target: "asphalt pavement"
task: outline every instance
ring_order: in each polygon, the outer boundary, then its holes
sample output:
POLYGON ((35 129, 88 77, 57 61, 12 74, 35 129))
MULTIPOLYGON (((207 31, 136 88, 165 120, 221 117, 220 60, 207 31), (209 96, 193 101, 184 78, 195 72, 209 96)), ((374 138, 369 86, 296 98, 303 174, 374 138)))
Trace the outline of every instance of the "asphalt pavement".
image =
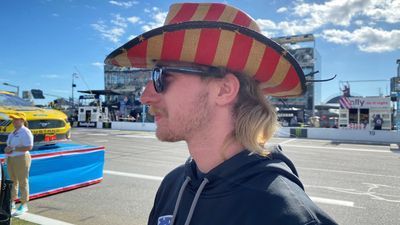
MULTIPOLYGON (((73 224, 106 225, 132 224, 137 225, 147 224, 147 217, 151 209, 156 191, 163 177, 171 170, 185 161, 189 155, 184 142, 172 143, 162 143, 156 139, 153 132, 125 131, 115 130, 74 128, 72 132, 72 140, 77 143, 95 145, 101 145, 106 147, 106 155, 104 173, 104 180, 98 184, 31 201, 29 213, 51 218, 73 224)), ((376 225, 391 224, 400 224, 399 212, 400 208, 400 152, 390 150, 389 145, 372 145, 340 143, 327 140, 318 140, 287 138, 273 138, 269 145, 279 144, 283 147, 284 151, 295 164, 309 196, 340 224, 359 225, 372 224, 376 225)))

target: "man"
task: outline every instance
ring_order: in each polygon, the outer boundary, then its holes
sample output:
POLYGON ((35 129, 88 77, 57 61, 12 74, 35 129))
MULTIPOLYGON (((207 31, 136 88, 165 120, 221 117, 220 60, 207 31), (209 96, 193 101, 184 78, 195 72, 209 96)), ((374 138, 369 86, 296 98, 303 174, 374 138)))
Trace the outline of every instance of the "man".
POLYGON ((119 103, 119 105, 120 117, 125 118, 128 116, 128 108, 130 104, 128 97, 129 96, 124 96, 124 100, 123 98, 119 103))
POLYGON ((291 119, 290 121, 290 125, 293 126, 298 126, 298 122, 297 117, 295 114, 291 119))
POLYGON ((377 114, 374 118, 373 123, 374 121, 374 130, 382 130, 382 126, 384 122, 380 115, 381 114, 377 114))
POLYGON ((292 162, 282 154, 279 147, 269 150, 265 149, 264 145, 272 136, 277 126, 277 118, 274 108, 265 98, 264 94, 275 96, 297 96, 303 93, 305 86, 304 74, 296 61, 281 47, 261 34, 256 22, 242 11, 224 4, 204 3, 172 4, 164 25, 137 37, 113 52, 106 58, 105 63, 117 66, 139 67, 152 69, 152 83, 148 83, 141 97, 142 102, 150 106, 150 112, 154 115, 157 126, 156 133, 158 139, 169 142, 186 141, 191 157, 186 163, 169 173, 163 181, 156 195, 155 202, 148 221, 149 225, 163 224, 222 225, 236 224, 245 225, 270 224, 337 224, 314 204, 305 193, 292 162))
POLYGON ((32 134, 30 130, 26 127, 27 123, 25 113, 19 112, 9 116, 13 121, 14 131, 8 135, 7 144, 4 150, 6 154, 7 160, 7 167, 10 178, 13 182, 13 186, 11 194, 12 202, 13 216, 18 216, 28 211, 29 191, 29 174, 31 163, 31 156, 29 152, 33 147, 34 139, 32 134), (20 193, 20 201, 21 203, 17 210, 16 210, 15 202, 18 196, 18 190, 20 193))

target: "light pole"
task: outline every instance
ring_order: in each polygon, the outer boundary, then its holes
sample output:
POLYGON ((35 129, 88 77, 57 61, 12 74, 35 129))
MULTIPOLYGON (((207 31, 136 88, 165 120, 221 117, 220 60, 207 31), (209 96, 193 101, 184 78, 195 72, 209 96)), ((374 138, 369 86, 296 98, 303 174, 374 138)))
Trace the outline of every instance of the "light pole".
MULTIPOLYGON (((400 93, 398 90, 397 95, 397 110, 396 115, 397 119, 396 120, 396 127, 398 132, 400 132, 400 93)), ((397 81, 400 82, 400 59, 397 59, 396 62, 398 66, 397 71, 397 81)), ((394 84, 400 86, 400 83, 399 83, 394 84)))
POLYGON ((19 96, 19 86, 4 82, 3 85, 9 86, 13 87, 17 89, 17 96, 19 96))
POLYGON ((76 86, 76 84, 74 82, 74 78, 78 78, 78 75, 75 73, 73 73, 72 76, 72 109, 76 108, 75 107, 74 100, 74 89, 76 86))

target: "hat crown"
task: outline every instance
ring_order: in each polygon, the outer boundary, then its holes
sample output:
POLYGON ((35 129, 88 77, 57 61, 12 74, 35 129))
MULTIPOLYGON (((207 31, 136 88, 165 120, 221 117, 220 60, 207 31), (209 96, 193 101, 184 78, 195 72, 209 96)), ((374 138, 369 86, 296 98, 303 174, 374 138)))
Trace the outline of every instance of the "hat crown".
POLYGON ((13 114, 9 115, 10 118, 15 119, 21 119, 26 120, 26 118, 25 113, 21 112, 16 112, 13 114))
POLYGON ((180 23, 196 21, 203 21, 222 22, 234 24, 238 26, 242 26, 260 33, 261 31, 259 27, 254 19, 244 12, 238 9, 228 5, 220 3, 178 3, 170 6, 164 25, 176 24, 180 23))
POLYGON ((250 76, 259 82, 259 86, 265 94, 278 97, 300 96, 306 89, 304 74, 300 66, 293 57, 281 46, 262 34, 254 19, 242 11, 226 4, 216 3, 178 3, 171 6, 163 26, 149 31, 138 36, 113 52, 105 59, 105 63, 117 66, 121 66, 141 68, 152 68, 156 62, 160 61, 177 63, 192 63, 201 65, 225 68, 231 71, 250 76))

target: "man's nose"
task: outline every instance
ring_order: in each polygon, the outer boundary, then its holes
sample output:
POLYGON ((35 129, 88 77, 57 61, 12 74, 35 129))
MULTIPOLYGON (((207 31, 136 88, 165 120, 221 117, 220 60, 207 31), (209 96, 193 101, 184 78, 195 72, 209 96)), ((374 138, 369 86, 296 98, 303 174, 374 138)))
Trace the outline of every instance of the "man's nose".
POLYGON ((149 104, 155 101, 158 94, 155 90, 153 83, 154 82, 149 81, 146 85, 144 90, 141 96, 140 100, 142 104, 149 104))

